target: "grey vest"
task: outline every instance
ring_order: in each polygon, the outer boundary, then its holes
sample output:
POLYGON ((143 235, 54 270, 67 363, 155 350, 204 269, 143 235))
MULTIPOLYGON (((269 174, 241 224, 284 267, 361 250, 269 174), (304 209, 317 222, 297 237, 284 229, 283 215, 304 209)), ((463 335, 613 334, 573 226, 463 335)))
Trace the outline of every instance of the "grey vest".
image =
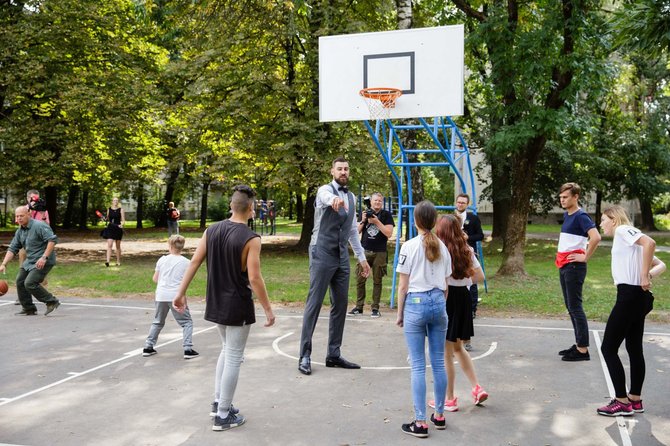
MULTIPOLYGON (((331 206, 315 209, 315 218, 313 231, 311 239, 310 246, 315 246, 322 253, 342 259, 348 259, 349 253, 347 245, 352 226, 352 222, 355 215, 354 199, 352 192, 347 193, 348 203, 348 212, 342 207, 336 213, 331 206)), ((339 193, 332 184, 330 184, 334 194, 339 196, 339 193)))

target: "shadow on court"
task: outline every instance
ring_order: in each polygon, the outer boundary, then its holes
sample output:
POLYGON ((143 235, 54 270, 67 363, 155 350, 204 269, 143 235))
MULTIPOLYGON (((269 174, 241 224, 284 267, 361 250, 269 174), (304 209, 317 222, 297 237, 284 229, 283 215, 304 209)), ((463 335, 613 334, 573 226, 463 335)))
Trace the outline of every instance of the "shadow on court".
MULTIPOLYGON (((468 382, 457 366, 456 389, 460 411, 447 414, 447 431, 430 430, 430 438, 421 440, 403 434, 399 427, 413 418, 406 350, 401 330, 395 326, 395 313, 387 309, 379 320, 366 315, 347 319, 342 356, 363 365, 362 371, 324 368, 328 310, 325 306, 314 337, 313 375, 303 377, 296 368, 302 309, 276 308, 277 324, 269 329, 261 326, 262 315, 252 329, 234 402, 248 420, 244 426, 224 432, 212 432, 209 414, 212 399, 214 370, 221 343, 213 325, 203 320, 203 302, 190 303, 194 320, 194 347, 202 355, 192 360, 182 360, 181 329, 169 316, 153 357, 144 358, 140 354, 153 317, 153 301, 62 299, 63 305, 46 318, 41 304, 38 317, 14 316, 13 295, 0 300, 0 326, 3 360, 0 366, 0 444, 33 445, 209 445, 221 444, 304 445, 471 444, 480 445, 670 445, 670 380, 670 329, 663 325, 647 325, 645 340, 647 376, 643 393, 646 413, 623 419, 597 416, 595 409, 609 400, 607 378, 597 350, 604 325, 591 323, 591 362, 563 363, 556 352, 573 343, 569 321, 480 318, 476 319, 473 357, 480 382, 491 395, 483 407, 473 406, 468 382)), ((430 371, 427 397, 432 398, 430 371)))

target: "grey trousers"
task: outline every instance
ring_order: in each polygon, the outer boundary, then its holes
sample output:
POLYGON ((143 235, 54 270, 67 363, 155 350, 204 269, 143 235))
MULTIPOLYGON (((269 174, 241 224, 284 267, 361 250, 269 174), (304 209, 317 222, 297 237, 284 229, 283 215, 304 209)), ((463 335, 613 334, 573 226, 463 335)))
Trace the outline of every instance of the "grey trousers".
POLYGON ((233 400, 239 376, 241 365, 244 359, 244 352, 249 334, 251 325, 235 326, 229 326, 217 324, 217 328, 222 342, 222 348, 217 362, 215 376, 215 385, 214 400, 219 403, 217 415, 222 418, 226 417, 233 400))
POLYGON ((52 303, 59 300, 45 289, 41 284, 54 265, 46 265, 41 269, 35 268, 27 272, 22 266, 19 270, 16 279, 16 283, 18 298, 24 310, 33 311, 37 309, 32 299, 33 296, 39 301, 45 303, 52 303))
POLYGON ((192 343, 193 323, 188 307, 182 314, 173 307, 171 302, 165 302, 155 301, 155 313, 154 320, 151 327, 150 332, 145 342, 145 348, 154 347, 157 341, 159 335, 165 324, 165 322, 168 311, 171 311, 173 316, 178 324, 183 328, 183 344, 184 350, 190 349, 193 345, 192 343))
POLYGON ((318 250, 316 246, 310 246, 310 286, 304 312, 300 346, 300 357, 310 357, 312 350, 312 338, 327 289, 330 289, 330 300, 331 306, 329 326, 329 333, 327 357, 336 358, 340 356, 340 348, 342 341, 348 302, 348 293, 350 274, 349 257, 341 258, 326 254, 318 250))

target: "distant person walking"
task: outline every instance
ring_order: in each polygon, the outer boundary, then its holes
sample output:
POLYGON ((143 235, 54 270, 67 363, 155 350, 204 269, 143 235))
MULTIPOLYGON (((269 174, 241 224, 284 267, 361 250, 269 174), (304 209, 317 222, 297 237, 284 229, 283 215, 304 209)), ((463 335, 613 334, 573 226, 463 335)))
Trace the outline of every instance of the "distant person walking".
POLYGON ((610 313, 605 329, 601 350, 609 372, 615 392, 615 397, 609 404, 597 409, 598 414, 611 417, 644 412, 641 395, 646 369, 643 351, 644 322, 647 314, 652 310, 654 298, 651 292, 652 280, 665 271, 666 265, 654 255, 656 245, 655 241, 631 225, 630 221, 624 209, 619 206, 614 206, 603 211, 600 225, 605 236, 613 236, 611 267, 613 280, 617 288, 616 302, 610 313), (617 352, 624 340, 630 363, 630 391, 626 391, 625 369, 617 352))
POLYGON ((256 295, 265 313, 266 327, 273 326, 275 319, 261 272, 260 254, 261 250, 261 238, 246 225, 253 214, 255 192, 247 185, 238 185, 233 190, 231 201, 232 218, 213 224, 205 230, 183 279, 173 303, 178 311, 186 311, 187 305, 185 293, 203 261, 207 260, 207 283, 205 320, 215 323, 222 342, 222 348, 216 365, 214 398, 211 413, 214 418, 213 430, 222 431, 241 426, 246 420, 232 404, 250 328, 256 321, 252 292, 256 295))
POLYGON ((169 254, 161 257, 156 263, 153 280, 157 285, 155 293, 155 313, 153 322, 143 350, 143 356, 148 357, 156 354, 155 346, 159 335, 164 326, 168 312, 171 312, 176 322, 183 328, 183 341, 184 359, 191 359, 200 355, 193 348, 192 336, 193 330, 193 323, 188 306, 183 312, 177 311, 172 302, 178 290, 182 279, 190 263, 189 259, 181 255, 185 242, 185 237, 178 235, 171 235, 168 241, 169 254))
POLYGON ((105 266, 109 267, 113 245, 116 244, 116 264, 118 267, 121 263, 121 241, 123 237, 123 227, 125 223, 125 213, 122 207, 120 207, 119 200, 116 196, 112 200, 112 205, 107 209, 106 219, 108 223, 106 228, 102 232, 102 237, 106 239, 107 243, 106 259, 105 266))
POLYGON ((560 282, 566 308, 570 316, 575 336, 575 344, 566 349, 559 351, 563 361, 580 361, 591 360, 588 350, 589 344, 589 334, 587 318, 583 309, 583 302, 582 291, 587 271, 587 262, 596 250, 601 237, 595 224, 584 210, 578 207, 581 190, 579 185, 573 182, 562 185, 559 191, 559 198, 561 206, 565 211, 558 243, 558 250, 555 263, 559 270, 560 282))
POLYGON ((27 206, 21 206, 15 209, 16 218, 19 226, 0 265, 0 273, 5 273, 7 264, 13 259, 20 249, 25 249, 26 258, 21 264, 16 279, 17 294, 23 310, 15 314, 28 316, 36 314, 37 308, 33 302, 32 297, 46 304, 45 316, 54 311, 60 304, 59 300, 46 290, 42 284, 48 274, 56 263, 55 246, 58 240, 49 225, 42 221, 32 219, 27 206))
POLYGON ((180 212, 175 206, 174 202, 168 202, 168 208, 166 211, 167 215, 168 237, 179 234, 179 226, 180 212))

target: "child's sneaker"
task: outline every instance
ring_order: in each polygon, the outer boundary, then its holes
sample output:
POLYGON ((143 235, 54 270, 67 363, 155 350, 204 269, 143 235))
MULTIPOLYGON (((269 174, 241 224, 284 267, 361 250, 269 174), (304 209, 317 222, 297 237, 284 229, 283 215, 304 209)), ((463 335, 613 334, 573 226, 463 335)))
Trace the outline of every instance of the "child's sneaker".
POLYGON ((628 403, 628 404, 622 402, 616 399, 612 399, 608 405, 601 407, 597 409, 597 413, 600 415, 613 417, 618 416, 629 416, 634 414, 632 404, 628 403))
POLYGON ((192 349, 189 349, 184 351, 184 359, 191 359, 196 357, 200 354, 196 351, 192 349))
POLYGON ((479 405, 488 399, 488 394, 479 384, 473 388, 472 393, 475 405, 479 405))
POLYGON ((401 428, 403 432, 409 435, 416 436, 414 437, 424 438, 428 437, 428 429, 427 425, 422 425, 416 424, 416 420, 408 424, 402 424, 401 428))
POLYGON ((228 430, 233 428, 238 427, 245 423, 245 418, 238 414, 229 413, 229 414, 225 419, 215 416, 213 425, 212 430, 217 431, 221 431, 228 430))
POLYGON ((632 408, 635 413, 643 413, 644 411, 642 400, 634 401, 631 400, 630 399, 632 408))
POLYGON ((147 347, 149 348, 144 348, 143 351, 142 356, 146 357, 151 356, 157 354, 157 351, 152 347, 147 347))
POLYGON ((444 407, 445 411, 451 412, 455 412, 459 410, 457 402, 457 397, 456 397, 452 400, 445 400, 445 405, 444 407))

